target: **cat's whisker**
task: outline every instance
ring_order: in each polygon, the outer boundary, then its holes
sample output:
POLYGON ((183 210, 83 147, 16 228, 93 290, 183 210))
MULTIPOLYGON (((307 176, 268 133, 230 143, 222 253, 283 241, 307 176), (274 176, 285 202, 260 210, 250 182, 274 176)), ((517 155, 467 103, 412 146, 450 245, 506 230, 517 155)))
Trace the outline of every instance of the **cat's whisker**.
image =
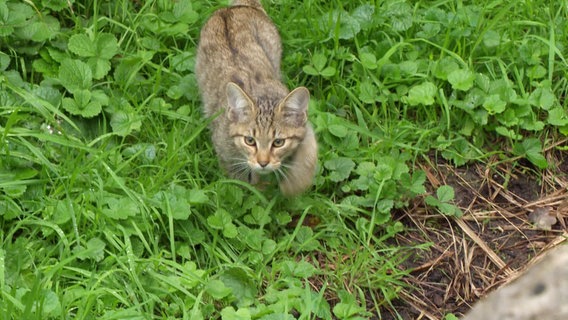
POLYGON ((284 181, 288 181, 289 179, 289 178, 286 171, 279 168, 279 169, 275 171, 278 172, 278 176, 277 174, 277 179, 279 183, 283 181, 281 179, 282 177, 284 181), (279 178, 278 177, 279 175, 281 178, 279 178))
POLYGON ((277 168, 279 169, 274 170, 274 172, 277 182, 279 183, 281 182, 281 178, 284 177, 283 173, 281 169, 282 168, 277 168))
POLYGON ((240 166, 235 166, 232 171, 233 174, 236 175, 243 177, 244 176, 248 176, 251 170, 248 166, 242 165, 240 166))

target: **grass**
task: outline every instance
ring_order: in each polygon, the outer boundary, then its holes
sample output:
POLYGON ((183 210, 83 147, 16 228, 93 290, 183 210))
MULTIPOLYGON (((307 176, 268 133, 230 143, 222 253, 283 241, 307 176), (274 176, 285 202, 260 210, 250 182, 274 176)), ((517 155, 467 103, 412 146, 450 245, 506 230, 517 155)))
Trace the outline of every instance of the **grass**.
POLYGON ((265 2, 266 9, 280 29, 284 45, 283 74, 288 86, 306 85, 311 92, 310 118, 316 129, 320 146, 320 165, 313 190, 293 200, 282 198, 275 189, 261 192, 242 182, 229 180, 220 172, 207 132, 207 120, 202 118, 193 67, 200 26, 215 9, 225 4, 207 1, 178 2, 158 1, 30 1, 0 0, 0 257, 0 312, 8 319, 222 319, 322 319, 403 318, 392 301, 412 289, 405 263, 410 255, 433 244, 419 242, 396 245, 395 238, 414 231, 398 216, 411 205, 426 203, 439 216, 457 217, 462 214, 452 186, 433 183, 431 173, 420 168, 442 162, 455 166, 511 163, 530 167, 537 176, 554 165, 543 151, 562 152, 568 129, 566 66, 567 8, 561 3, 485 1, 470 5, 451 1, 299 2, 287 1, 265 2))

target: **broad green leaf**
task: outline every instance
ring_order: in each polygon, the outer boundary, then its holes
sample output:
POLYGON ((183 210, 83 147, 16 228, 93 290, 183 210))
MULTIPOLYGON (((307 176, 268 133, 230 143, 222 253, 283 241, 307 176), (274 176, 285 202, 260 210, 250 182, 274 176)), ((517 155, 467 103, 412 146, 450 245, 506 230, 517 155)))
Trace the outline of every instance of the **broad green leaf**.
POLYGON ((238 236, 238 228, 231 222, 232 223, 225 224, 223 230, 223 236, 230 239, 234 238, 238 236))
POLYGON ((116 38, 114 35, 107 33, 100 33, 95 36, 96 48, 96 54, 99 58, 109 60, 113 58, 117 54, 118 50, 118 43, 116 38))
POLYGON ((369 104, 374 104, 377 100, 378 94, 378 90, 377 88, 372 82, 368 81, 364 81, 359 84, 359 99, 363 102, 369 104))
POLYGON ((165 191, 161 191, 157 193, 153 198, 159 203, 162 210, 165 214, 171 214, 172 218, 178 220, 186 220, 191 214, 191 206, 188 201, 186 195, 187 191, 183 186, 173 185, 169 190, 165 191))
POLYGON ((24 39, 28 39, 37 42, 42 42, 55 37, 59 33, 60 29, 60 25, 57 19, 50 15, 44 15, 41 19, 27 23, 21 28, 16 30, 19 36, 24 39))
POLYGON ((130 86, 133 81, 135 81, 137 74, 142 66, 152 59, 154 53, 150 51, 145 51, 141 50, 137 52, 136 51, 136 55, 125 58, 121 60, 119 64, 114 71, 114 78, 116 83, 121 87, 126 87, 130 86))
MULTIPOLYGON (((383 199, 379 201, 378 201, 376 205, 376 210, 380 213, 390 213, 391 211, 394 207, 394 201, 391 199, 383 199)), ((387 221, 377 221, 375 222, 380 224, 385 222, 387 221)), ((387 220, 391 216, 386 216, 387 220)))
POLYGON ((33 8, 29 5, 22 1, 10 2, 6 2, 8 11, 0 12, 1 15, 7 15, 6 19, 3 19, 7 24, 15 27, 19 27, 23 26, 30 21, 25 21, 37 15, 33 8))
POLYGON ((495 94, 499 95, 500 100, 507 102, 512 102, 516 100, 518 95, 514 88, 512 82, 507 79, 498 79, 490 82, 489 91, 491 95, 495 94))
POLYGON ((385 157, 382 158, 384 159, 378 161, 382 161, 387 164, 393 168, 393 173, 392 175, 395 180, 399 180, 401 175, 404 173, 408 173, 409 172, 409 168, 403 160, 389 156, 385 157))
POLYGON ((87 63, 91 69, 92 70, 93 78, 99 80, 106 76, 110 70, 111 68, 111 63, 107 60, 95 57, 88 59, 87 63))
POLYGON ((441 203, 438 207, 438 208, 442 214, 458 217, 460 217, 463 215, 462 211, 458 207, 453 204, 449 203, 441 203))
POLYGON ((8 196, 13 199, 20 198, 25 193, 27 189, 27 185, 23 184, 13 184, 9 185, 1 186, 0 189, 1 190, 8 196))
POLYGON ((512 108, 508 108, 498 117, 498 121, 502 124, 508 127, 511 127, 519 124, 520 122, 520 117, 516 114, 514 109, 512 108))
POLYGON ((147 36, 146 37, 142 37, 140 40, 140 45, 145 49, 152 51, 158 51, 160 48, 161 42, 157 39, 153 37, 147 36))
MULTIPOLYGON (((13 26, 0 24, 0 37, 6 37, 10 35, 14 32, 14 30, 13 26)), ((1 2, 0 4, 0 14, 2 14, 1 9, 2 11, 1 2)))
MULTIPOLYGON (((331 13, 334 18, 335 25, 339 24, 339 39, 346 39, 346 40, 354 38, 360 31, 361 27, 358 21, 348 13, 342 10, 340 11, 335 11, 331 13)), ((334 28, 329 32, 333 32, 334 28)))
POLYGON ((449 75, 453 72, 457 70, 459 70, 459 66, 453 58, 448 57, 444 57, 436 63, 434 70, 434 76, 438 78, 438 79, 447 80, 449 75))
POLYGON ((79 247, 80 249, 76 251, 77 256, 80 260, 91 259, 94 261, 98 262, 104 259, 104 250, 106 246, 105 242, 99 238, 95 237, 90 239, 87 243, 87 247, 85 248, 79 247))
POLYGON ((407 60, 398 64, 399 67, 401 72, 404 76, 414 76, 418 71, 418 63, 415 61, 407 60))
POLYGON ((42 0, 41 2, 43 6, 51 9, 57 12, 62 10, 66 8, 70 8, 75 1, 76 0, 42 0))
POLYGON ((172 218, 176 220, 184 220, 188 219, 191 214, 191 207, 187 201, 186 199, 173 196, 172 195, 169 199, 170 202, 169 205, 171 212, 172 218))
POLYGON ((482 105, 483 102, 486 95, 482 90, 477 88, 473 88, 473 89, 469 91, 464 99, 462 104, 458 104, 456 103, 457 106, 465 110, 471 111, 482 105))
POLYGON ((327 128, 331 134, 337 137, 342 138, 346 137, 349 133, 349 131, 344 125, 336 124, 332 124, 327 127, 327 128))
POLYGON ((258 291, 253 278, 244 270, 242 268, 232 267, 222 272, 219 277, 220 279, 226 287, 231 289, 233 294, 237 300, 237 304, 239 307, 252 305, 256 301, 256 297, 258 293, 258 291))
POLYGON ((339 293, 340 302, 335 305, 333 309, 333 314, 339 319, 359 319, 355 316, 360 316, 366 314, 366 309, 360 305, 353 295, 348 292, 342 289, 339 293))
POLYGON ((84 90, 79 90, 74 93, 74 99, 80 109, 83 109, 91 100, 91 92, 88 90, 82 89, 84 90))
POLYGON ((325 67, 327 63, 327 58, 324 54, 320 53, 315 53, 312 57, 312 63, 314 67, 318 72, 318 73, 322 71, 325 67))
POLYGON ((556 102, 556 97, 551 88, 547 86, 543 86, 536 89, 531 93, 528 100, 530 104, 541 108, 545 110, 549 110, 556 102))
POLYGON ((203 190, 199 189, 191 189, 189 192, 189 199, 188 199, 191 204, 203 204, 207 203, 209 199, 207 195, 203 190))
POLYGON ((335 75, 336 73, 336 69, 333 67, 329 66, 320 71, 320 75, 326 78, 329 78, 335 75))
POLYGON ((15 201, 10 201, 2 200, 4 201, 0 201, 0 216, 6 221, 10 220, 22 215, 23 213, 22 209, 21 209, 15 201))
POLYGON ((471 147, 471 145, 464 139, 460 139, 454 142, 451 146, 442 152, 442 155, 445 159, 450 160, 457 166, 461 166, 468 162, 476 157, 475 149, 471 147))
POLYGON ((48 47, 47 50, 49 57, 50 58, 57 62, 62 63, 64 60, 69 59, 68 53, 62 51, 52 47, 48 47))
POLYGON ((459 318, 453 314, 451 312, 450 314, 446 314, 444 318, 444 320, 459 320, 459 318))
POLYGON ((218 209, 215 213, 207 218, 207 222, 209 226, 215 229, 221 230, 222 229, 227 225, 231 223, 232 223, 232 219, 231 215, 225 210, 223 209, 218 209))
POLYGON ((360 175, 373 175, 376 169, 376 167, 374 163, 373 162, 365 161, 366 162, 362 162, 357 166, 356 173, 360 175))
POLYGON ((35 96, 44 100, 48 103, 54 106, 56 106, 60 104, 62 97, 62 95, 59 90, 53 87, 45 85, 41 85, 39 86, 35 86, 31 91, 35 96))
POLYGON ((263 226, 271 222, 271 217, 269 213, 266 209, 260 206, 255 206, 251 209, 250 214, 249 214, 244 217, 245 221, 250 224, 254 224, 256 225, 263 226))
POLYGON ((474 73, 468 70, 459 69, 451 72, 448 76, 448 81, 452 86, 453 89, 464 91, 467 91, 473 87, 474 81, 476 77, 474 73))
POLYGON ((425 203, 430 206, 434 207, 438 207, 443 203, 440 201, 436 198, 430 195, 429 195, 425 197, 425 203))
POLYGON ((0 1, 0 36, 6 36, 10 34, 12 30, 14 29, 8 26, 7 27, 8 18, 9 20, 10 11, 5 1, 0 1), (10 28, 9 30, 3 28, 10 28))
POLYGON ((403 173, 400 178, 400 182, 402 186, 403 186, 413 194, 416 195, 427 193, 424 185, 426 179, 426 175, 424 171, 419 170, 412 173, 412 176, 408 173, 403 173))
POLYGON ((455 194, 454 193, 454 188, 448 185, 442 185, 437 189, 436 193, 439 201, 444 202, 448 202, 454 199, 455 194))
POLYGON ((224 298, 230 295, 232 292, 231 288, 227 287, 221 280, 209 280, 205 288, 206 292, 212 297, 217 300, 223 299, 224 298))
POLYGON ((483 106, 487 111, 490 115, 502 113, 505 109, 507 105, 506 101, 501 100, 500 96, 497 94, 493 94, 488 96, 487 96, 483 104, 483 106))
POLYGON ((221 319, 224 320, 250 320, 252 319, 250 311, 248 308, 240 308, 236 310, 232 307, 229 306, 222 309, 220 313, 221 315, 221 319))
POLYGON ((548 167, 548 163, 542 153, 542 145, 539 139, 533 138, 529 138, 522 141, 523 142, 518 142, 513 145, 513 151, 516 155, 525 157, 531 162, 539 168, 544 169, 548 167))
POLYGON ((355 163, 351 159, 342 157, 332 159, 328 160, 323 164, 325 168, 331 171, 329 175, 329 180, 336 182, 342 181, 348 178, 351 172, 355 168, 355 163))
POLYGON ((264 255, 269 255, 273 253, 277 250, 277 244, 274 240, 270 239, 267 239, 263 241, 261 250, 264 255))
POLYGON ((435 84, 431 82, 425 82, 415 86, 410 89, 408 93, 408 97, 406 98, 406 102, 410 104, 411 106, 415 106, 420 104, 425 105, 430 105, 434 104, 437 91, 437 88, 435 84))
POLYGON ((68 49, 75 54, 84 57, 92 57, 96 55, 96 46, 86 34, 80 33, 82 34, 76 34, 70 37, 68 43, 68 49))
POLYGON ((118 198, 110 196, 105 197, 106 208, 105 206, 102 210, 102 213, 109 217, 113 219, 126 219, 129 217, 138 215, 140 212, 138 205, 131 199, 127 197, 122 197, 118 198))
POLYGON ((491 48, 496 47, 500 44, 501 40, 501 35, 497 32, 493 30, 488 30, 483 36, 483 43, 486 47, 491 48))
POLYGON ((86 89, 90 89, 92 85, 92 72, 89 66, 82 61, 70 59, 65 59, 62 63, 59 70, 59 79, 61 83, 69 92, 74 93, 80 90, 86 89))
POLYGON ((317 71, 313 66, 309 65, 304 65, 302 69, 304 72, 305 73, 309 75, 315 76, 319 75, 318 69, 317 71))
POLYGON ((431 22, 426 22, 422 24, 422 30, 417 32, 416 35, 421 38, 430 39, 434 37, 440 33, 441 29, 441 27, 439 23, 431 22))
POLYGON ((311 264, 303 260, 298 261, 294 260, 285 260, 276 265, 275 269, 283 274, 281 276, 288 277, 292 277, 305 279, 311 277, 317 273, 317 269, 311 264))
POLYGON ((187 24, 192 24, 198 21, 199 17, 198 13, 193 9, 191 1, 176 1, 174 5, 172 12, 177 21, 187 24))
POLYGON ((101 90, 92 90, 91 93, 93 102, 94 101, 95 101, 99 103, 103 106, 107 106, 109 103, 109 97, 101 90))
POLYGON ((192 55, 188 52, 183 52, 181 53, 176 55, 171 58, 171 63, 175 70, 181 72, 186 71, 193 70, 194 66, 194 62, 195 62, 192 55))
POLYGON ((521 119, 521 128, 525 129, 526 130, 537 131, 541 131, 543 130, 545 125, 543 121, 537 120, 536 120, 531 117, 532 118, 525 118, 521 119))
POLYGON ((557 126, 563 126, 568 125, 568 115, 566 111, 561 107, 555 107, 548 111, 548 115, 547 122, 552 125, 557 126))
POLYGON ((314 238, 314 234, 312 229, 306 226, 301 226, 296 234, 296 238, 295 239, 299 245, 300 246, 300 250, 308 252, 308 251, 312 251, 318 248, 319 244, 317 240, 314 238))
POLYGON ((545 69, 541 64, 530 67, 527 71, 527 76, 533 79, 540 79, 545 77, 547 73, 548 72, 546 68, 545 69))
POLYGON ((51 221, 59 225, 62 225, 66 223, 71 220, 73 213, 74 215, 73 202, 68 198, 62 199, 64 200, 53 201, 53 206, 48 206, 52 208, 53 215, 52 213, 51 221))
POLYGON ((490 91, 491 87, 491 82, 490 78, 486 75, 482 73, 477 73, 475 74, 476 76, 475 83, 482 91, 486 93, 490 91))
POLYGON ((5 71, 8 67, 10 63, 10 57, 6 54, 0 51, 0 71, 5 71))
POLYGON ((63 98, 62 103, 63 108, 68 112, 74 115, 79 115, 86 118, 90 118, 95 116, 99 114, 102 110, 101 104, 96 101, 87 101, 83 100, 89 95, 87 95, 78 91, 77 98, 78 96, 79 100, 68 98, 63 98))
POLYGON ((393 30, 399 32, 406 31, 411 27, 413 23, 413 19, 412 15, 413 9, 408 3, 404 2, 390 2, 384 15, 390 19, 393 30))
POLYGON ((354 9, 353 13, 352 11, 352 16, 360 25, 361 29, 368 29, 368 28, 373 26, 373 17, 375 10, 375 6, 373 5, 367 4, 363 4, 354 9))
POLYGON ((395 170, 395 168, 389 163, 379 162, 381 163, 377 163, 376 168, 376 170, 374 174, 374 179, 380 182, 381 181, 387 180, 392 178, 395 170))
POLYGON ((362 52, 359 56, 360 61, 364 68, 371 70, 373 70, 377 68, 377 60, 375 55, 371 53, 362 52))
POLYGON ((101 113, 102 109, 102 105, 98 101, 94 100, 86 100, 91 97, 91 94, 85 94, 88 90, 82 90, 74 94, 75 98, 74 100, 79 110, 80 110, 79 115, 86 118, 90 118, 95 116, 101 113))
MULTIPOLYGON (((44 319, 57 317, 57 315, 61 313, 61 304, 59 298, 57 294, 50 290, 43 290, 42 294, 38 295, 41 297, 42 301, 37 301, 38 304, 41 303, 41 314, 44 319)), ((40 310, 35 310, 38 311, 40 310)))
POLYGON ((141 119, 134 111, 129 112, 120 110, 111 114, 111 119, 110 124, 112 128, 114 133, 124 137, 130 134, 134 131, 140 130, 142 124, 141 119))
POLYGON ((522 136, 512 129, 508 129, 508 128, 501 126, 499 126, 495 128, 495 131, 499 134, 503 136, 508 137, 514 140, 518 140, 522 138, 522 136))

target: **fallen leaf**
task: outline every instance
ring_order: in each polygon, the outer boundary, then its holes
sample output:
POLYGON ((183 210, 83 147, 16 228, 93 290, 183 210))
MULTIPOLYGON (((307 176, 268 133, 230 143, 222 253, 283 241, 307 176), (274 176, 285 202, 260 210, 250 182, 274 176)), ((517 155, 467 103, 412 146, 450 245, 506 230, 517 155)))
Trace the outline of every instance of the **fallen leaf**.
POLYGON ((544 230, 551 230, 551 226, 557 223, 556 217, 550 215, 551 207, 539 207, 529 214, 528 217, 529 221, 534 224, 536 228, 544 230))

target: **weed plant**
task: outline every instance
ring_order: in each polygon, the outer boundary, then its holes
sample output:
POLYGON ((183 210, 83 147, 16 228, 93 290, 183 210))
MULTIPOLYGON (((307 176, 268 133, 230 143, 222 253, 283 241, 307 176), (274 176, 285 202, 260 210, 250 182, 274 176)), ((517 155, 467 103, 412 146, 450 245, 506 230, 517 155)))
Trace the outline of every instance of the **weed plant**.
MULTIPOLYGON (((410 249, 389 245, 387 240, 405 229, 392 215, 425 191, 425 174, 415 165, 433 154, 458 166, 492 157, 527 159, 537 170, 549 166, 541 150, 568 134, 568 115, 566 110, 568 13, 565 2, 525 1, 350 1, 265 1, 266 9, 280 29, 284 43, 283 74, 289 86, 306 85, 311 91, 310 117, 316 129, 320 145, 320 166, 313 190, 296 199, 284 199, 274 189, 261 192, 244 183, 223 177, 210 144, 193 72, 199 29, 207 17, 226 2, 150 0, 146 1, 0 0, 0 314, 7 319, 357 319, 378 317, 400 289, 405 272, 400 266, 410 249)), ((452 204, 453 190, 445 185, 426 202, 444 214, 458 215, 462 212, 452 204)))

